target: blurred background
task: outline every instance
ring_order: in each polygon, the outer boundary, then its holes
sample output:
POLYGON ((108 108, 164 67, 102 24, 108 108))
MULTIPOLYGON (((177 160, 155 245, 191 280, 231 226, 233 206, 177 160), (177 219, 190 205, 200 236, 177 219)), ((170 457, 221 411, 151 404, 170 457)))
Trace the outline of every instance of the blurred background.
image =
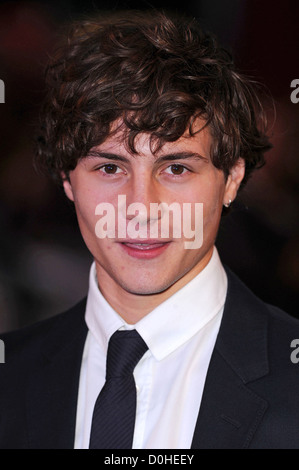
POLYGON ((273 96, 277 112, 276 120, 271 129, 273 148, 267 155, 267 166, 255 173, 240 195, 230 214, 223 220, 217 242, 221 257, 258 296, 298 317, 299 277, 299 106, 290 101, 292 79, 299 79, 299 31, 298 27, 299 1, 274 2, 270 0, 189 0, 185 2, 159 1, 95 1, 50 0, 46 1, 0 1, 0 77, 5 83, 5 102, 0 107, 0 332, 23 326, 55 314, 69 307, 86 295, 91 257, 81 239, 73 208, 60 189, 55 187, 51 181, 37 174, 33 166, 33 142, 37 117, 44 92, 43 72, 45 64, 64 24, 100 9, 161 8, 185 13, 199 18, 205 27, 214 32, 226 47, 232 50, 239 68, 265 85, 273 96))

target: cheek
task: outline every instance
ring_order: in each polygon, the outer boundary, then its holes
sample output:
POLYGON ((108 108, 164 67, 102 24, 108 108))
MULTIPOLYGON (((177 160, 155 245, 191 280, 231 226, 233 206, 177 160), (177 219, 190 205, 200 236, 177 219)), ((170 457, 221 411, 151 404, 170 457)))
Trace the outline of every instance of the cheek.
POLYGON ((85 191, 80 191, 75 194, 75 198, 74 202, 77 216, 79 225, 83 235, 87 231, 94 233, 96 223, 98 218, 95 213, 96 207, 99 202, 97 196, 92 191, 89 190, 85 191))
POLYGON ((218 228, 221 216, 223 203, 223 199, 225 190, 224 178, 222 176, 219 182, 219 178, 215 178, 207 187, 203 199, 204 226, 208 227, 209 226, 218 228))
POLYGON ((213 174, 209 177, 202 181, 199 181, 197 185, 192 188, 190 192, 185 193, 185 197, 187 197, 194 202, 202 202, 208 210, 217 210, 218 206, 221 206, 225 190, 224 178, 217 174, 213 174))

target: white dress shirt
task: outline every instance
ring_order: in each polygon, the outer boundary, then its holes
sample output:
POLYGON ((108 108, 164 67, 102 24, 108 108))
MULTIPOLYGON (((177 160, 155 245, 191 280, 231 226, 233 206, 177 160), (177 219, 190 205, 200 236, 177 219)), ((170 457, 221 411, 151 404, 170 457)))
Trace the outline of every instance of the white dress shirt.
POLYGON ((133 445, 133 449, 190 449, 201 401, 207 372, 221 322, 227 289, 227 277, 215 247, 212 257, 205 269, 186 285, 134 325, 128 325, 113 309, 103 296, 98 287, 95 264, 91 266, 89 288, 86 311, 86 321, 89 331, 86 340, 82 362, 79 389, 75 441, 75 449, 87 449, 89 444, 92 416, 96 399, 105 382, 107 348, 110 337, 118 329, 136 329, 147 344, 149 348, 134 370, 137 393, 137 406, 133 445))

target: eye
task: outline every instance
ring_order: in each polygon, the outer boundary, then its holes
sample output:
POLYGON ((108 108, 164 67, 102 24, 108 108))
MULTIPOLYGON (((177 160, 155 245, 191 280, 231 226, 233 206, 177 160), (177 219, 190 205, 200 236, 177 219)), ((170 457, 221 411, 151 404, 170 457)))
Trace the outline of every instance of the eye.
POLYGON ((116 174, 120 172, 121 172, 121 170, 117 165, 109 163, 109 164, 102 165, 99 169, 101 171, 106 174, 116 174))
POLYGON ((184 166, 180 164, 171 164, 166 170, 167 173, 172 173, 170 174, 176 175, 178 176, 183 174, 189 170, 184 166))

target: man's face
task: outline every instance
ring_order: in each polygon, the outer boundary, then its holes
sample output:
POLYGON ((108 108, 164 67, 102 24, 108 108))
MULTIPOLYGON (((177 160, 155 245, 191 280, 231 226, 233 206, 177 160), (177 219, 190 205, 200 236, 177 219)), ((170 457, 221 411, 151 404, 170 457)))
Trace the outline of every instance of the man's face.
MULTIPOLYGON (((172 293, 184 285, 203 269, 211 257, 221 215, 223 204, 234 199, 244 174, 244 166, 241 158, 226 180, 223 173, 212 164, 210 156, 211 137, 208 130, 206 129, 191 137, 187 133, 175 142, 166 143, 155 156, 150 150, 150 137, 147 133, 138 135, 136 142, 137 154, 131 154, 126 147, 121 130, 102 144, 92 149, 89 155, 78 162, 77 166, 70 174, 70 180, 65 180, 64 187, 67 196, 74 201, 80 229, 86 244, 95 259, 99 285, 102 291, 117 289, 139 295, 160 293, 168 290, 172 293), (183 204, 189 203, 193 215, 196 203, 203 203, 203 244, 195 249, 187 249, 185 241, 191 241, 183 235, 179 238, 173 237, 171 226, 168 238, 156 237, 151 239, 150 226, 153 221, 150 216, 150 205, 163 203, 169 204, 178 203, 184 218, 183 204), (118 214, 119 194, 126 201, 127 207, 133 203, 141 203, 149 211, 139 221, 147 233, 146 239, 138 237, 119 236, 117 216, 115 221, 116 229, 115 237, 99 238, 96 232, 96 225, 100 217, 96 213, 96 207, 102 203, 109 203, 118 214)), ((122 223, 129 227, 133 216, 121 211, 126 216, 122 223)), ((162 224, 160 214, 153 223, 162 224)), ((198 121, 198 126, 202 127, 203 122, 198 121)))

